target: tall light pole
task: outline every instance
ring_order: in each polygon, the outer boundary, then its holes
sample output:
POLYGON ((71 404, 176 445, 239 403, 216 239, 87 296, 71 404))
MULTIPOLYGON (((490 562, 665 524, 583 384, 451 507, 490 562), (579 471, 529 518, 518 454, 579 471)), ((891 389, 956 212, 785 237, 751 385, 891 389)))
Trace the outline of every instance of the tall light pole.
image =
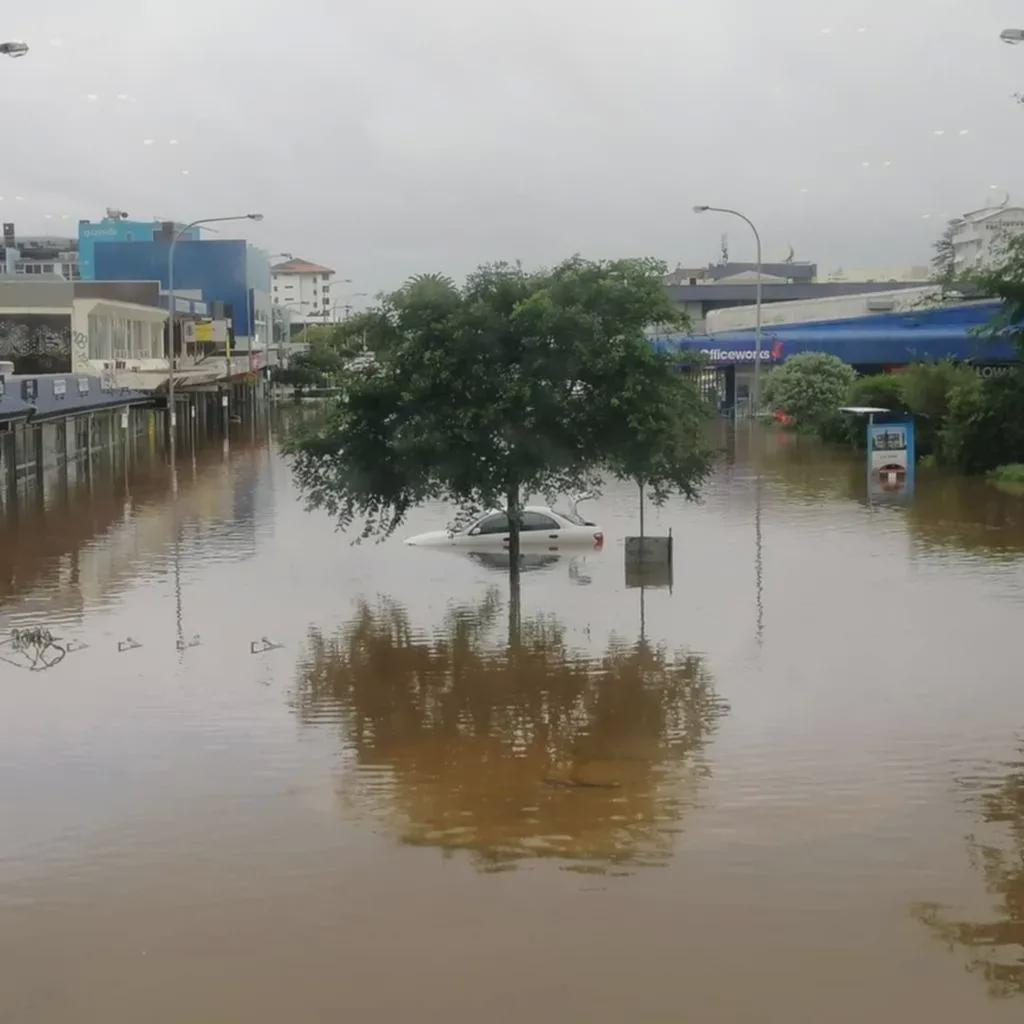
POLYGON ((762 250, 761 239, 755 224, 746 216, 737 210, 705 205, 697 205, 693 207, 694 213, 717 212, 735 216, 746 222, 753 232, 756 243, 756 311, 754 372, 751 402, 752 415, 756 416, 760 409, 760 384, 762 325, 762 250))
MULTIPOLYGON (((280 252, 268 255, 268 263, 270 264, 271 284, 272 290, 273 288, 273 260, 280 258, 284 258, 288 260, 294 259, 294 255, 290 252, 280 252)), ((275 319, 273 316, 273 307, 277 305, 276 300, 273 296, 273 290, 271 295, 272 312, 271 323, 271 342, 275 341, 274 337, 275 319)), ((278 340, 278 364, 280 365, 282 356, 281 339, 279 335, 278 340)))
MULTIPOLYGON (((321 311, 326 325, 329 317, 332 321, 335 308, 343 307, 345 303, 334 303, 327 308, 321 311)), ((339 278, 333 281, 326 281, 322 287, 325 289, 337 284, 352 284, 352 279, 343 278, 339 278)))
POLYGON ((21 41, 7 41, 0 44, 0 55, 5 55, 14 58, 22 57, 28 53, 29 49, 28 45, 21 41))
MULTIPOLYGON (((239 215, 198 219, 185 225, 173 235, 168 256, 169 336, 168 351, 169 364, 168 375, 168 413, 170 437, 170 449, 172 465, 174 464, 175 448, 175 428, 176 420, 174 386, 175 356, 175 337, 176 317, 174 279, 174 256, 177 243, 184 234, 193 228, 205 224, 220 222, 245 220, 260 221, 264 218, 261 213, 249 213, 244 215, 239 215)), ((230 350, 229 348, 226 373, 230 378, 230 350)))

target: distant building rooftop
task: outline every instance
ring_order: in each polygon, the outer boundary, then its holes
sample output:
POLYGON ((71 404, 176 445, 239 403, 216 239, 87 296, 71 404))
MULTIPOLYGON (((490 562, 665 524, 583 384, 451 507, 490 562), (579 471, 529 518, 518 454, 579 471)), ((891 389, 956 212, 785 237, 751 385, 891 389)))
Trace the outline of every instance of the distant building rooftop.
MULTIPOLYGON (((695 268, 679 266, 665 277, 665 284, 671 286, 681 286, 707 284, 750 276, 751 281, 756 275, 756 263, 733 261, 732 260, 695 268)), ((761 268, 764 283, 771 278, 784 283, 808 283, 816 281, 817 265, 811 262, 787 260, 788 261, 764 261, 761 268)))
POLYGON ((301 259, 292 259, 280 264, 275 265, 271 269, 272 274, 297 274, 316 273, 333 274, 334 270, 330 268, 308 261, 301 259))

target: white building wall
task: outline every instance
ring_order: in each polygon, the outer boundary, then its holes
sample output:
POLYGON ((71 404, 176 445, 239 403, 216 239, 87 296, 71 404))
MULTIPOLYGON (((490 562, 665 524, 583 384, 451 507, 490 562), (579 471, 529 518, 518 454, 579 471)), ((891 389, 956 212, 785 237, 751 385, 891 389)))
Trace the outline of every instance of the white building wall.
POLYGON ((272 275, 272 295, 274 303, 291 308, 292 322, 321 323, 325 321, 324 310, 330 311, 330 304, 334 301, 329 284, 332 273, 281 273, 272 275))
POLYGON ((1024 207, 1007 207, 1002 209, 983 210, 965 215, 958 225, 953 235, 954 267, 957 272, 968 272, 988 265, 997 254, 1000 246, 1008 235, 1024 233, 1024 207))

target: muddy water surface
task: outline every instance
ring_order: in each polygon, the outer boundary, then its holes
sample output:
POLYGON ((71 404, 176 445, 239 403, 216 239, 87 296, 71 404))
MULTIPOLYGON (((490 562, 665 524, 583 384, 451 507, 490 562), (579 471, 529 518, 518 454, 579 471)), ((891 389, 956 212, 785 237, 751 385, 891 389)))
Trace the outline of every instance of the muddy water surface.
MULTIPOLYGON (((975 481, 924 474, 909 505, 869 504, 859 458, 781 435, 722 434, 723 458, 701 506, 675 502, 649 515, 652 529, 677 538, 672 589, 627 587, 621 545, 636 521, 635 492, 612 486, 587 511, 607 532, 604 551, 550 552, 530 560, 522 577, 522 627, 510 630, 507 579, 492 559, 385 544, 350 546, 323 517, 303 512, 278 447, 285 422, 183 454, 176 485, 158 455, 98 469, 91 487, 59 488, 6 511, 0 561, 0 945, 0 1021, 650 1021, 1020 1021, 1024 1005, 1024 500, 975 481), (55 640, 13 644, 11 631, 46 628, 55 640)), ((448 509, 419 508, 402 534, 445 525, 448 509)))

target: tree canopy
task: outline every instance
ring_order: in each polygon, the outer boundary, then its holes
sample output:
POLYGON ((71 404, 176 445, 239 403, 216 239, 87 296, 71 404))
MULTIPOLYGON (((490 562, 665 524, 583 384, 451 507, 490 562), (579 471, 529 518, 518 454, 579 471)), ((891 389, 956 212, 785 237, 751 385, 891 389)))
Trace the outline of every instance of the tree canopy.
POLYGON ((934 244, 934 253, 931 260, 931 264, 934 269, 934 277, 939 281, 945 283, 952 283, 956 276, 955 255, 953 240, 960 221, 956 220, 950 220, 939 239, 934 244))
POLYGON ((346 529, 361 517, 362 536, 387 535, 400 525, 410 507, 430 497, 481 507, 506 506, 510 514, 510 565, 518 560, 518 514, 525 495, 590 489, 602 472, 642 480, 660 497, 674 489, 692 498, 708 470, 709 456, 699 437, 703 406, 694 382, 648 343, 646 326, 681 322, 662 285, 664 266, 656 260, 588 261, 576 256, 546 272, 528 272, 518 265, 501 263, 480 267, 461 288, 439 274, 415 277, 363 316, 376 358, 345 376, 345 394, 319 433, 293 446, 297 479, 311 506, 325 508, 346 529))
POLYGON ((1002 239, 991 264, 974 274, 971 280, 981 294, 1003 299, 1003 306, 986 331, 991 334, 1010 333, 1024 358, 1024 234, 1012 234, 1002 239))

